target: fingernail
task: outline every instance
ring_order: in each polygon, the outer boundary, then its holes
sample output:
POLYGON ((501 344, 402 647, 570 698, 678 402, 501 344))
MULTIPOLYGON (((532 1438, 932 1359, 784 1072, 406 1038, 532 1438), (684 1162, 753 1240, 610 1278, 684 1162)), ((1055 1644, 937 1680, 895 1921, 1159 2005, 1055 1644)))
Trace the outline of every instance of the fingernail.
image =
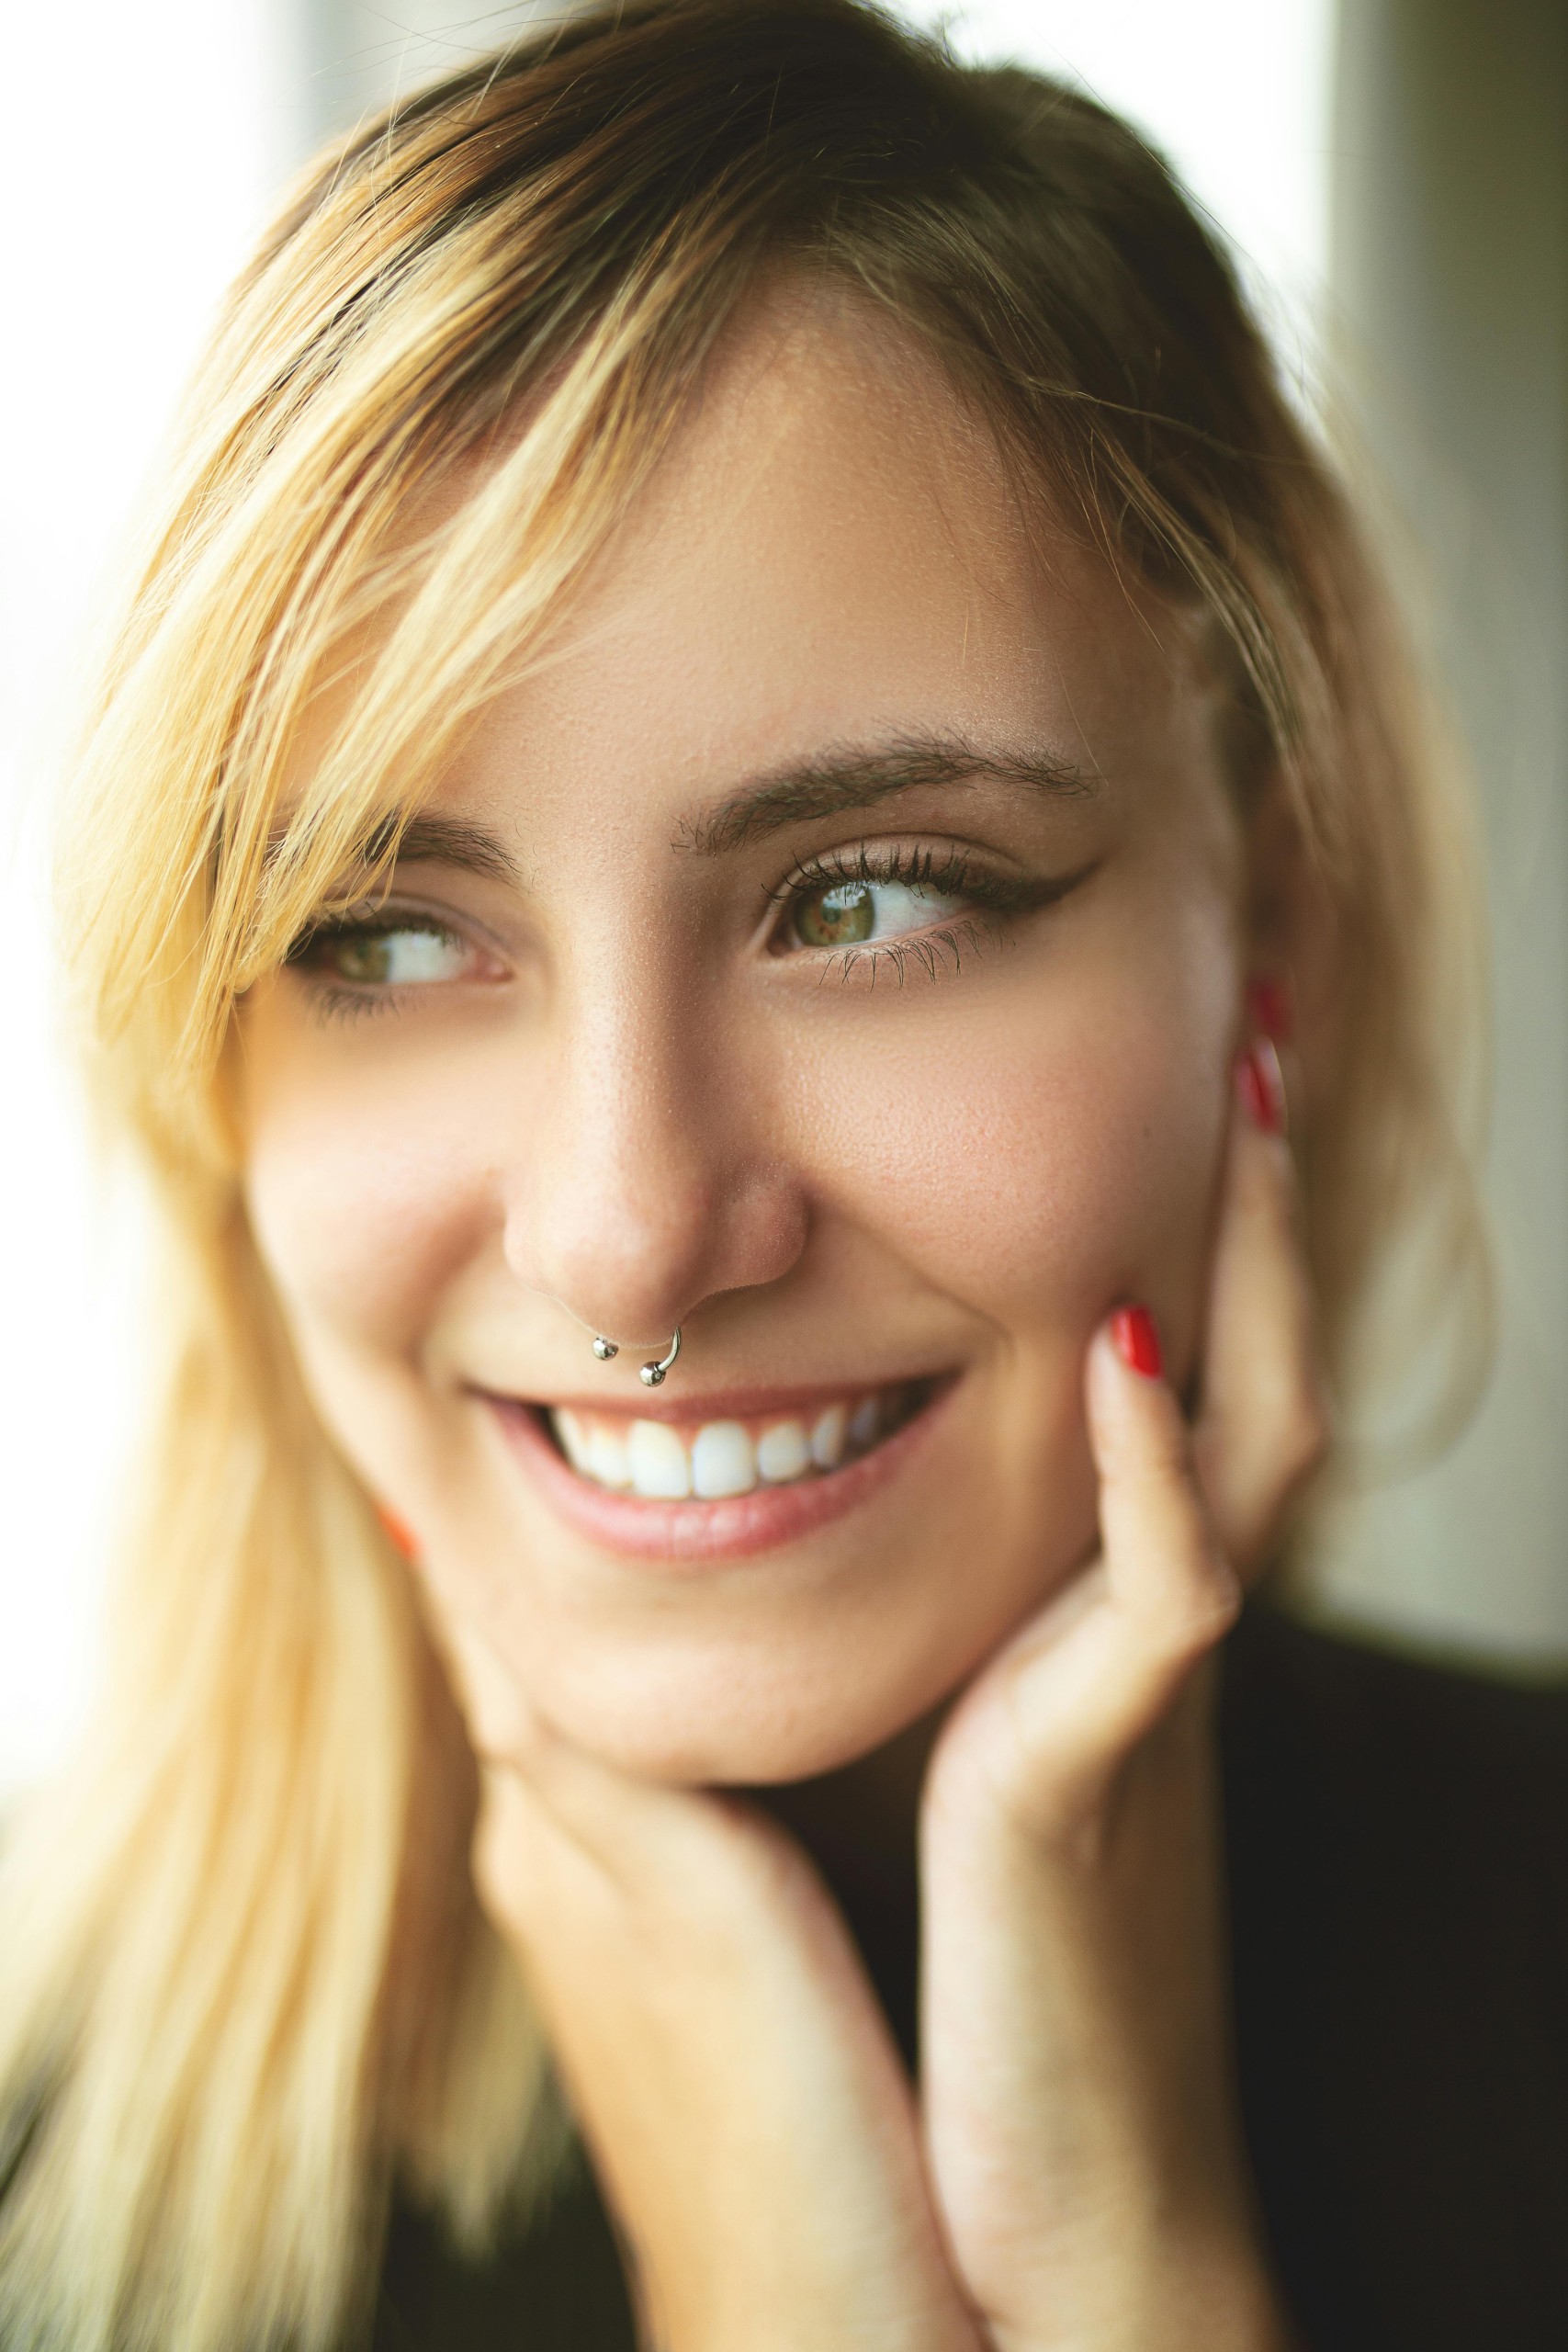
POLYGON ((1247 984, 1247 998, 1251 1025, 1265 1037, 1277 1045, 1290 1042, 1292 1030, 1292 1010, 1289 991, 1284 982, 1274 977, 1259 975, 1247 984))
POLYGON ((1159 1378, 1163 1370, 1163 1355, 1157 1329, 1151 1313, 1142 1306, 1127 1306, 1116 1310, 1111 1320, 1111 1338, 1122 1359, 1128 1367, 1146 1378, 1159 1378))
POLYGON ((1278 1055, 1270 1039, 1265 1036, 1254 1041, 1237 1058, 1235 1076, 1237 1094, 1256 1126, 1268 1134, 1282 1134, 1286 1125, 1286 1098, 1278 1055))
POLYGON ((378 1503, 376 1507, 376 1514, 383 1529, 394 1545, 406 1559, 412 1561, 418 1556, 419 1547, 417 1538, 405 1521, 387 1505, 378 1503))

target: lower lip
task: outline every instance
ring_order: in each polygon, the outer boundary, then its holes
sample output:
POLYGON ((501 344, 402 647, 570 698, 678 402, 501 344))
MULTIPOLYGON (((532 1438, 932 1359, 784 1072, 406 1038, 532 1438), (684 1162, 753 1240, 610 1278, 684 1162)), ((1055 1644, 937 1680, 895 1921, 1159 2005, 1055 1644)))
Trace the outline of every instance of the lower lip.
POLYGON ((650 1500, 602 1488, 577 1476, 561 1457, 530 1407, 491 1395, 484 1398, 536 1486, 562 1519, 592 1541, 627 1556, 700 1567, 743 1557, 799 1539, 868 1502, 910 1464, 926 1442, 958 1384, 954 1380, 941 1389, 912 1419, 867 1453, 840 1470, 784 1486, 758 1487, 744 1496, 707 1502, 650 1500))

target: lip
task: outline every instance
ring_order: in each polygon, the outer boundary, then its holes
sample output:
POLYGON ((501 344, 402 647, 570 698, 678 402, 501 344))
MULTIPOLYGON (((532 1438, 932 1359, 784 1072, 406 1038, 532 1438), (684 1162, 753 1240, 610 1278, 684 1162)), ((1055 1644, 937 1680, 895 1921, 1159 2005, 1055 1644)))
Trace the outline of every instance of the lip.
MULTIPOLYGON (((491 1411, 525 1471, 560 1518, 592 1542, 623 1555, 695 1574, 800 1539, 868 1502, 911 1464, 936 1428, 958 1385, 958 1374, 949 1374, 919 1412, 870 1451, 838 1470, 794 1484, 757 1487, 747 1495, 713 1501, 660 1501, 603 1489, 578 1476, 562 1459, 536 1417, 538 1408, 489 1392, 475 1392, 491 1411)), ((787 1392, 795 1404, 846 1393, 840 1388, 787 1392)), ((774 1410, 786 1392, 768 1391, 761 1411, 774 1410)), ((678 1415, 667 1409, 658 1419, 689 1418, 693 1400, 683 1400, 678 1415)), ((723 1400, 730 1413, 739 1415, 738 1390, 723 1400)))
POLYGON ((682 1388, 673 1395, 639 1388, 634 1381, 615 1389, 605 1382, 578 1392, 517 1399, 536 1410, 564 1408, 587 1414, 626 1413, 628 1418, 696 1425, 719 1419, 744 1419, 811 1413, 826 1406, 919 1379, 942 1380, 952 1375, 921 1372, 906 1374, 874 1374, 865 1378, 792 1386, 739 1386, 694 1395, 682 1388))

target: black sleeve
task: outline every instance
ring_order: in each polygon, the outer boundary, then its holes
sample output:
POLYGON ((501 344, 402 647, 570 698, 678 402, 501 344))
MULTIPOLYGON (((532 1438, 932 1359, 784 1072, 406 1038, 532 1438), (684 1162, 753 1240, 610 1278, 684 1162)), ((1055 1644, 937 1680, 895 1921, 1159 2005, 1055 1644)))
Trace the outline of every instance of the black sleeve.
POLYGON ((1284 2287, 1314 2352, 1561 2352, 1568 2346, 1568 1690, 1521 1688, 1401 1660, 1310 1632, 1254 1608, 1226 1648, 1222 1717, 1237 2039, 1244 2112, 1258 2188, 1284 2287))
MULTIPOLYGON (((1237 2044, 1245 2121, 1264 2215, 1285 2291, 1312 2352, 1568 2352, 1568 1691, 1522 1690, 1405 1662, 1319 1635, 1254 1608, 1226 1647, 1221 1706, 1237 2044)), ((587 2168, 581 2161, 535 2228, 477 2266, 455 2254, 435 2222, 404 2207, 394 2217, 376 2315, 372 2352, 633 2352, 634 2328, 615 2240, 587 2168)))
POLYGON ((634 2323, 616 2242, 585 2159, 576 2154, 558 2189, 527 2231, 508 2238, 488 2260, 470 2263, 456 2251, 436 2220, 403 2203, 394 2210, 377 2302, 369 2352, 636 2352, 634 2323))

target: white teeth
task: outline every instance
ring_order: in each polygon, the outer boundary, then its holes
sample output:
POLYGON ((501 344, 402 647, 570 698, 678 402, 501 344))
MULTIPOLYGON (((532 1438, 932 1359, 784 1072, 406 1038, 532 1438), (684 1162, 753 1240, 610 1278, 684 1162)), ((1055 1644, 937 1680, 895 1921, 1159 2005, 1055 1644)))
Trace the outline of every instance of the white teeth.
POLYGON ((592 1430, 588 1445, 588 1467, 591 1475, 601 1484, 613 1488, 624 1488, 634 1483, 626 1441, 611 1428, 600 1423, 592 1430))
POLYGON ((574 1469, 581 1476, 591 1471, 591 1447, 575 1415, 568 1408, 558 1408, 550 1413, 551 1424, 566 1455, 574 1469))
POLYGON ((626 1449, 633 1490, 646 1498, 679 1499, 686 1498, 692 1491, 691 1464, 685 1446, 676 1431, 664 1423, 637 1419, 631 1424, 626 1449))
POLYGON ((774 1425, 764 1432, 757 1446, 757 1468, 761 1477, 771 1483, 784 1483, 798 1478, 811 1466, 812 1457, 803 1425, 799 1421, 792 1420, 774 1425))
POLYGON ((843 1405, 833 1405, 821 1414, 812 1430, 810 1441, 811 1459, 820 1469, 829 1470, 838 1467, 844 1451, 847 1417, 843 1405))
POLYGON ((768 1440, 754 1451, 750 1435, 739 1421, 721 1421, 702 1425, 693 1443, 691 1453, 691 1483, 693 1491, 703 1498, 718 1498, 751 1492, 768 1440))
POLYGON ((848 1426, 849 1439, 858 1447, 868 1447, 874 1441, 878 1431, 879 1420, 879 1400, 874 1396, 865 1399, 852 1417, 848 1426))
POLYGON ((586 1430, 578 1416, 565 1408, 553 1410, 550 1417, 553 1428, 573 1469, 605 1487, 624 1488, 632 1483, 625 1441, 614 1430, 600 1424, 586 1430))
POLYGON ((549 1420, 565 1458, 579 1475, 608 1489, 632 1489, 640 1497, 665 1500, 732 1498, 750 1493, 760 1481, 775 1486, 838 1468, 851 1453, 869 1450, 890 1424, 891 1393, 863 1396, 852 1412, 844 1401, 828 1406, 809 1425, 801 1419, 783 1419, 761 1428, 732 1419, 705 1423, 694 1431, 662 1421, 623 1418, 561 1407, 550 1410, 549 1420))

